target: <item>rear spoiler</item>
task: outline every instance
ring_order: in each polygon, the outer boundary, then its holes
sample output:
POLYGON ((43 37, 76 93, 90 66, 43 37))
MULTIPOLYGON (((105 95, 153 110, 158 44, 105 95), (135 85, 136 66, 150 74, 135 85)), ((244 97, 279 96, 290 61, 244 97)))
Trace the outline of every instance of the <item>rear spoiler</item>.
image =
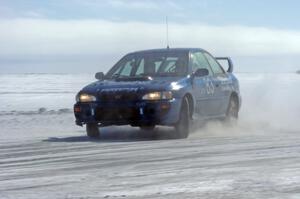
POLYGON ((228 73, 232 73, 233 71, 233 65, 232 61, 230 57, 215 57, 215 58, 218 62, 221 61, 227 61, 228 67, 227 71, 228 73))

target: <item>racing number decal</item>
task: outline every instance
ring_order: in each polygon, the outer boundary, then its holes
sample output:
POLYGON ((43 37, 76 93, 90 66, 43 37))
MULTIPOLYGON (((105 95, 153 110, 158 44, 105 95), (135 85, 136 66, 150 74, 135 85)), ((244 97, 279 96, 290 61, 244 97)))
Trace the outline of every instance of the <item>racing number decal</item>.
POLYGON ((212 94, 211 95, 214 94, 214 87, 213 83, 209 78, 206 82, 206 90, 207 94, 210 94, 208 95, 212 94))

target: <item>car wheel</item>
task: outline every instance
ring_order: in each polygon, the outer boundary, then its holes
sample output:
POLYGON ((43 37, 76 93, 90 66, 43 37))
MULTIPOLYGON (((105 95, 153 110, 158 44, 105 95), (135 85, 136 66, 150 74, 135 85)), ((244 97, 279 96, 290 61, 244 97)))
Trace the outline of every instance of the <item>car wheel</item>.
POLYGON ((95 123, 88 123, 87 125, 86 123, 86 128, 87 136, 89 136, 91 138, 96 138, 100 137, 100 133, 98 125, 95 123))
POLYGON ((235 99, 237 98, 231 97, 230 101, 229 102, 226 114, 226 122, 231 123, 235 123, 237 121, 238 117, 238 113, 239 109, 237 100, 235 99))
POLYGON ((189 104, 187 98, 184 98, 183 101, 180 113, 179 114, 179 120, 176 124, 175 126, 176 138, 183 139, 183 138, 187 138, 189 134, 190 128, 190 119, 189 108, 189 104))
POLYGON ((150 125, 148 126, 140 126, 140 129, 144 131, 153 131, 155 129, 155 125, 150 125))

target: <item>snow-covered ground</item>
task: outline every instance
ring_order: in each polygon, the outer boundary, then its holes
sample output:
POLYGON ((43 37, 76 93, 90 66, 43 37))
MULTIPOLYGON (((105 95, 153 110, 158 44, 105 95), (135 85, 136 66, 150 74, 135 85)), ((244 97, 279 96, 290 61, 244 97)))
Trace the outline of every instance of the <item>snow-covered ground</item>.
POLYGON ((78 75, 64 74, 36 74, 0 75, 0 198, 141 198, 293 198, 300 198, 300 75, 288 73, 284 74, 254 74, 238 73, 243 99, 243 103, 239 122, 236 127, 225 126, 218 122, 210 122, 198 129, 185 140, 170 139, 172 131, 167 128, 158 128, 160 137, 152 139, 135 128, 112 127, 103 129, 104 135, 102 140, 91 140, 86 137, 84 128, 75 126, 72 108, 76 92, 82 87, 93 80, 93 74, 78 75))

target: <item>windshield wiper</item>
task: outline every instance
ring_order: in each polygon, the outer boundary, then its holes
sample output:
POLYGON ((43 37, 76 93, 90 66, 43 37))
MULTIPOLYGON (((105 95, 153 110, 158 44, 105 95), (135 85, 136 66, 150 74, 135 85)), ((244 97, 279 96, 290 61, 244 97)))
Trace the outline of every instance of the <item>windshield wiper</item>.
POLYGON ((161 73, 157 73, 156 77, 157 76, 164 77, 177 76, 177 74, 176 73, 162 72, 161 73))
POLYGON ((129 77, 124 75, 118 74, 114 74, 110 77, 113 79, 127 78, 129 77))
POLYGON ((149 77, 152 78, 150 77, 155 76, 155 74, 151 73, 153 74, 148 74, 142 73, 135 76, 136 77, 149 77))
POLYGON ((113 74, 111 77, 111 79, 113 79, 117 81, 147 81, 152 80, 152 77, 147 74, 141 73, 143 74, 140 74, 136 76, 128 76, 117 74, 113 74))

